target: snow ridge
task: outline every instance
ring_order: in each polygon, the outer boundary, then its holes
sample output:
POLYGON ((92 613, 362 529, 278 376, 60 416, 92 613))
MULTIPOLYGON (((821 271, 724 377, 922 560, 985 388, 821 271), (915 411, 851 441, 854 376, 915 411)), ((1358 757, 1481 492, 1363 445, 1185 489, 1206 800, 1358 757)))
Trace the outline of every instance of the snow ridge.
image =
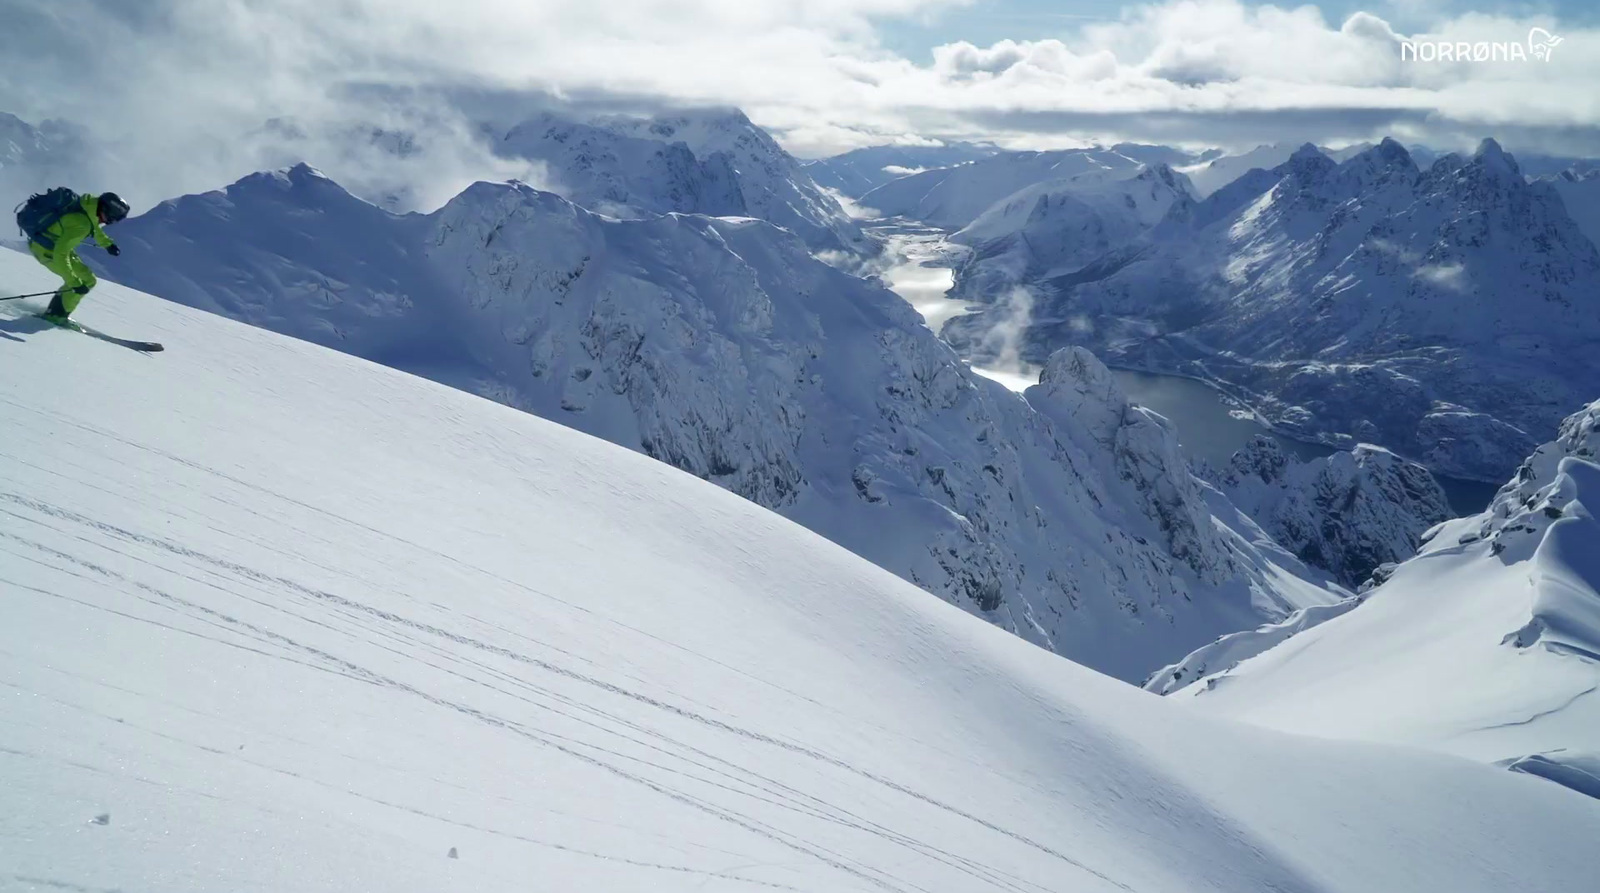
POLYGON ((1586 792, 1600 734, 1600 573, 1600 525, 1592 508, 1600 499, 1600 401, 1565 419, 1555 440, 1535 450, 1482 515, 1439 523, 1424 534, 1419 555, 1396 565, 1384 565, 1359 597, 1335 609, 1315 608, 1285 622, 1208 646, 1153 678, 1151 688, 1191 700, 1193 707, 1291 731, 1344 738, 1409 743, 1448 751, 1545 777, 1586 792))

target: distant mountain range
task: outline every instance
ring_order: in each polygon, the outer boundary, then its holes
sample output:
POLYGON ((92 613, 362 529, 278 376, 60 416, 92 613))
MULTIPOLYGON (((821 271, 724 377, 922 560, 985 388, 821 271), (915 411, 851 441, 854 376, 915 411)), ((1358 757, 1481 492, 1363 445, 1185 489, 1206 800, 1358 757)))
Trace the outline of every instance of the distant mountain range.
MULTIPOLYGON (((1286 431, 1339 444, 1378 442, 1446 474, 1488 480, 1514 466, 1536 443, 1529 432, 1550 428, 1570 406, 1600 389, 1600 254, 1569 214, 1551 183, 1526 181, 1514 159, 1489 140, 1472 156, 1445 155, 1422 171, 1400 144, 1387 140, 1340 163, 1309 144, 1273 170, 1254 170, 1201 201, 1179 201, 1149 233, 1065 273, 1041 263, 1021 354, 1037 363, 1064 344, 1084 344, 1103 352, 1114 363, 1223 381, 1250 398, 1254 409, 1286 431)), ((981 315, 953 320, 945 332, 967 350, 982 346, 989 321, 981 315)), ((981 262, 961 270, 968 280, 984 276, 981 262)))
POLYGON ((1215 513, 1206 486, 1190 476, 1170 425, 1129 403, 1093 356, 1064 354, 1025 401, 968 369, 897 294, 817 261, 796 234, 760 220, 673 214, 634 220, 607 218, 526 186, 479 183, 433 214, 396 215, 357 199, 305 166, 251 176, 222 191, 172 200, 119 226, 123 254, 103 271, 143 290, 375 360, 516 406, 658 458, 772 509, 1023 637, 1132 682, 1215 636, 1337 599, 1323 577, 1224 510, 1215 513))

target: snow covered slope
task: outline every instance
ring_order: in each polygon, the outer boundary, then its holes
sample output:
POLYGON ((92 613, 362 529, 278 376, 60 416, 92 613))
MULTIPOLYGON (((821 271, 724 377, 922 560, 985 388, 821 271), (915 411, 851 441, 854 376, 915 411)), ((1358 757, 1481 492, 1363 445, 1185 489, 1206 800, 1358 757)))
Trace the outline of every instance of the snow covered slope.
MULTIPOLYGON (((1224 381, 1281 430, 1341 446, 1375 442, 1454 477, 1499 480, 1538 443, 1531 432, 1552 430, 1568 410, 1600 390, 1600 253, 1578 230, 1549 184, 1525 182, 1512 159, 1490 140, 1471 158, 1449 155, 1420 172, 1399 143, 1389 140, 1338 165, 1309 145, 1276 170, 1252 172, 1192 208, 1180 208, 1136 244, 1108 253, 1077 273, 1039 282, 1024 356, 1036 363, 1065 343, 1092 346, 1116 364, 1224 381)), ((951 331, 985 326, 980 320, 952 321, 951 331)))
POLYGON ((1553 775, 1550 766, 1582 766, 1600 755, 1600 527, 1594 508, 1600 501, 1600 402, 1567 419, 1555 441, 1538 449, 1482 515, 1450 521, 1431 530, 1419 556, 1385 571, 1359 607, 1293 636, 1255 658, 1180 691, 1196 709, 1292 731, 1332 737, 1418 744, 1501 764, 1521 762, 1522 769, 1553 775))
POLYGON ((1108 180, 1102 173, 1092 173, 1030 185, 994 204, 971 223, 950 237, 950 241, 973 248, 964 258, 958 276, 962 294, 981 300, 1020 283, 1072 273, 1109 251, 1132 242, 1160 222, 1173 206, 1193 203, 1188 180, 1164 164, 1145 168, 1132 177, 1108 180))
POLYGON ((1198 197, 1207 197, 1251 171, 1257 169, 1269 170, 1286 162, 1298 147, 1292 144, 1271 144, 1259 146, 1247 152, 1227 155, 1197 164, 1183 166, 1178 169, 1188 177, 1198 197))
MULTIPOLYGON (((1302 739, 1209 719, 1081 669, 959 612, 775 515, 657 462, 505 407, 321 348, 104 284, 83 313, 109 330, 164 340, 167 353, 147 357, 0 312, 0 550, 0 716, 0 886, 18 890, 237 891, 637 890, 1046 891, 1169 893, 1578 890, 1591 881, 1600 805, 1550 784, 1436 754, 1302 739)), ((26 291, 49 284, 30 259, 0 250, 0 284, 26 291)))
POLYGON ((653 118, 612 117, 582 120, 546 113, 512 129, 498 147, 506 155, 544 162, 563 195, 578 204, 603 213, 633 216, 674 212, 756 217, 793 231, 815 251, 869 253, 877 248, 839 203, 814 183, 800 163, 739 111, 708 111, 653 118))
POLYGON ((1561 198, 1568 213, 1586 237, 1600 246, 1600 167, 1581 172, 1570 170, 1540 180, 1552 187, 1561 198))
POLYGON ((858 198, 873 189, 893 180, 930 169, 950 167, 994 155, 999 151, 996 147, 967 143, 950 143, 941 145, 875 146, 854 150, 833 157, 802 162, 805 172, 820 186, 835 190, 852 198, 858 198))
POLYGON ((1130 145, 1107 148, 1065 150, 1045 152, 1005 152, 960 166, 928 171, 892 181, 861 196, 860 203, 890 217, 904 217, 956 231, 974 222, 992 206, 1030 186, 1053 181, 1076 179, 1082 184, 1093 178, 1110 180, 1134 177, 1147 165, 1163 164, 1174 150, 1130 145))
MULTIPOLYGON (((674 215, 634 221, 606 219, 529 187, 478 183, 433 215, 397 217, 353 198, 307 167, 247 178, 226 190, 172 201, 119 226, 123 256, 102 266, 107 275, 165 297, 321 343, 495 399, 648 454, 767 506, 1005 628, 1133 682, 1217 636, 1335 598, 1287 552, 1237 541, 1198 500, 1178 509, 1201 528, 1199 547, 1177 548, 1160 484, 1098 470, 1096 458, 1113 432, 1053 423, 1000 385, 972 373, 892 291, 828 267, 791 234, 759 221, 674 215)), ((1151 455, 1168 449, 1171 433, 1146 425, 1136 443, 1151 455)))
POLYGON ((1362 584, 1379 565, 1397 563, 1415 555, 1423 532, 1452 516, 1446 494, 1426 468, 1407 461, 1382 448, 1366 444, 1322 458, 1298 462, 1267 436, 1257 436, 1233 457, 1216 482, 1232 502, 1263 526, 1275 540, 1309 564, 1330 571, 1341 583, 1353 588, 1362 584))

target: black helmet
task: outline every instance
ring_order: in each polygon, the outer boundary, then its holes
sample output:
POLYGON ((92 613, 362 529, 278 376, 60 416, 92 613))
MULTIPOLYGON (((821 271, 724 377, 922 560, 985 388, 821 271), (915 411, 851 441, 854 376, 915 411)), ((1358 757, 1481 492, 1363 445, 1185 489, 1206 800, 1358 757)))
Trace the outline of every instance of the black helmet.
POLYGON ((119 196, 112 192, 106 192, 99 196, 98 202, 100 214, 106 223, 116 223, 126 218, 130 210, 130 206, 119 196))

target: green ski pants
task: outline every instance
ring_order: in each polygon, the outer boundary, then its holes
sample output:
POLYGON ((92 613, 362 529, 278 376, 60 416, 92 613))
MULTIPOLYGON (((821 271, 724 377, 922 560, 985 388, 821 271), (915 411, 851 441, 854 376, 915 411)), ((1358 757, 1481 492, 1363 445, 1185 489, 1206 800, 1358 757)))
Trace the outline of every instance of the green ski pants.
POLYGON ((75 250, 55 251, 48 249, 36 242, 30 242, 29 247, 35 258, 49 270, 62 278, 64 283, 58 291, 62 306, 68 314, 74 312, 84 295, 97 284, 97 278, 76 254, 75 250))

